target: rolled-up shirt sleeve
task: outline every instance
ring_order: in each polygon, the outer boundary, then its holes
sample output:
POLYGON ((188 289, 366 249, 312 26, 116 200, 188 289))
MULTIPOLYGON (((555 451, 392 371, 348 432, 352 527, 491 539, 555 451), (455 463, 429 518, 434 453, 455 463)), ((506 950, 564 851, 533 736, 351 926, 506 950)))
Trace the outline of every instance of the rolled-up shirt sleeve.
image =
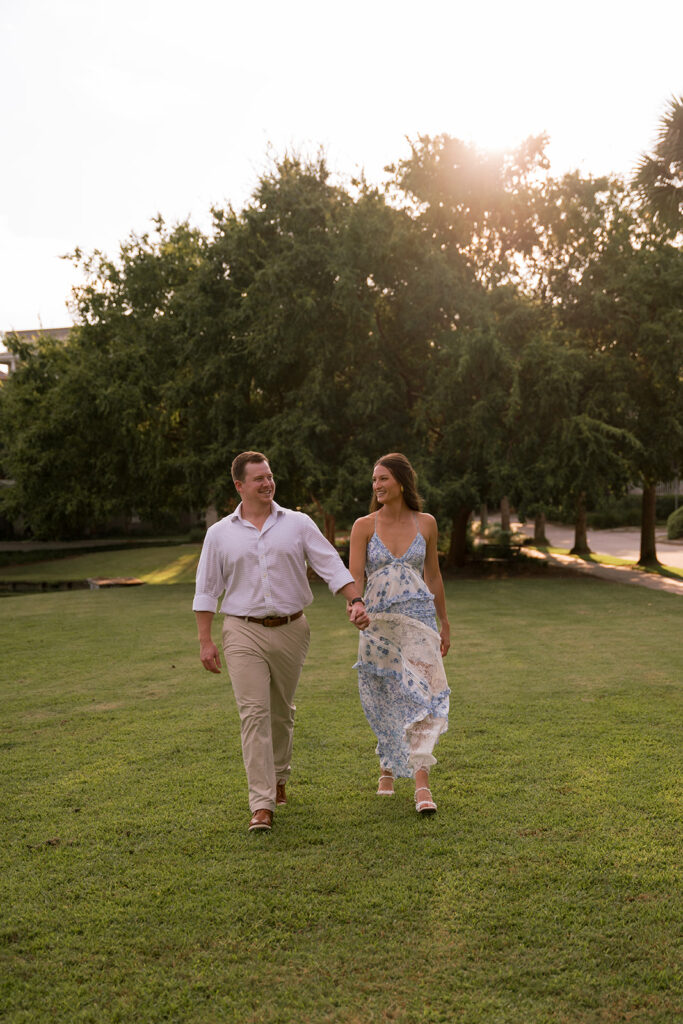
POLYGON ((197 569, 195 594, 192 607, 194 611, 207 611, 215 613, 218 606, 218 602, 226 587, 226 582, 223 574, 222 559, 210 528, 205 537, 197 569))
POLYGON ((328 585, 331 592, 335 594, 343 587, 350 583, 354 583, 354 579, 334 547, 323 535, 310 517, 304 516, 305 520, 304 541, 306 560, 313 569, 328 585))

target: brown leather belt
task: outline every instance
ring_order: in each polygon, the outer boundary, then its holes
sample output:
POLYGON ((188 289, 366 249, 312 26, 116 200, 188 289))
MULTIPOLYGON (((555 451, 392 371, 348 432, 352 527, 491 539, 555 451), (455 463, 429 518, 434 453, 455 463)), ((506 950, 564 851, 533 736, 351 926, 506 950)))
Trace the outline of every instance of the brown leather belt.
POLYGON ((244 617, 246 621, 256 623, 268 627, 278 627, 286 624, 299 618, 303 615, 303 610, 290 615, 278 617, 274 616, 270 616, 262 618, 247 616, 244 617))

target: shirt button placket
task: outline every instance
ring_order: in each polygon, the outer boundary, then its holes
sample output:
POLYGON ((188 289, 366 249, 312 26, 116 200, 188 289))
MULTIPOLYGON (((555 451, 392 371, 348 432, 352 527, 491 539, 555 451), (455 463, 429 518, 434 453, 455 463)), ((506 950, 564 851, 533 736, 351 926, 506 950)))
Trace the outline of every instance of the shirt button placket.
POLYGON ((275 611, 273 606, 268 573, 267 564, 264 548, 263 538, 260 537, 258 543, 258 554, 261 580, 267 612, 271 613, 275 611))

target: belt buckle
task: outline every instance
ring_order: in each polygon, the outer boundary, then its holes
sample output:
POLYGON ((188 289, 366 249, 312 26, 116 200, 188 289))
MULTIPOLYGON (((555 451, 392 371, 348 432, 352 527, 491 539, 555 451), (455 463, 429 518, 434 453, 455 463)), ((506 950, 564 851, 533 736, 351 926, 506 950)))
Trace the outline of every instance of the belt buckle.
POLYGON ((263 618, 262 623, 265 627, 273 627, 281 622, 281 617, 275 616, 268 616, 263 618))

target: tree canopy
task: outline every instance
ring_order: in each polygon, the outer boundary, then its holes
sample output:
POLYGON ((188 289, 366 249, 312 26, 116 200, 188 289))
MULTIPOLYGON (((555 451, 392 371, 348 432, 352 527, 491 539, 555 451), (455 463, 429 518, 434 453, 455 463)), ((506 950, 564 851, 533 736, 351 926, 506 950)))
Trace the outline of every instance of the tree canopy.
POLYGON ((15 486, 2 489, 5 516, 22 516, 35 536, 75 536, 138 516, 156 525, 198 522, 210 506, 224 513, 234 499, 228 464, 239 449, 260 448, 270 455, 286 503, 318 511, 328 535, 365 510, 373 461, 387 450, 403 450, 416 466, 431 508, 451 530, 451 561, 462 560, 466 522, 474 506, 508 497, 527 515, 563 506, 579 510, 638 481, 647 489, 677 473, 683 461, 681 413, 683 254, 674 237, 638 206, 638 193, 619 179, 550 176, 542 137, 495 158, 447 136, 418 138, 409 157, 390 168, 385 187, 334 181, 322 156, 310 161, 287 155, 262 175, 245 209, 216 208, 206 235, 185 222, 169 227, 158 217, 149 234, 127 238, 117 256, 72 254, 86 281, 73 293, 77 324, 66 343, 8 341, 21 358, 19 368, 0 390, 0 463, 15 486))

